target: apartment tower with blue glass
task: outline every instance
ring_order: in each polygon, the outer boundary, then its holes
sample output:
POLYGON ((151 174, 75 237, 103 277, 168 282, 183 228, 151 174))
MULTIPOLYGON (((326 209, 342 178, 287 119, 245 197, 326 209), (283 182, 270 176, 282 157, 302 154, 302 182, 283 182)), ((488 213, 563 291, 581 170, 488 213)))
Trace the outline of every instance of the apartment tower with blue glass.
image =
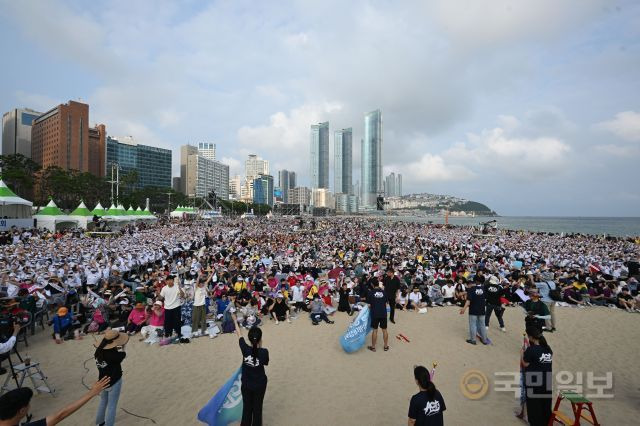
POLYGON ((311 189, 317 189, 324 188, 329 190, 329 121, 311 126, 310 163, 311 189))
POLYGON ((378 109, 365 115, 365 121, 364 138, 361 143, 361 205, 364 207, 375 207, 377 196, 384 190, 382 171, 382 118, 381 111, 378 109))

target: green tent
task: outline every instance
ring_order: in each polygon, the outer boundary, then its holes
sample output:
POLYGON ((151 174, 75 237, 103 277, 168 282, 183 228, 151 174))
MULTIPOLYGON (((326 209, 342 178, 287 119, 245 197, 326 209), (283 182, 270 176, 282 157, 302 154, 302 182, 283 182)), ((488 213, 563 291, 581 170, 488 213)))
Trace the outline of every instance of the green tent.
POLYGON ((79 206, 74 210, 70 213, 70 216, 78 216, 89 217, 93 216, 91 212, 82 201, 79 206))
POLYGON ((106 215, 106 212, 100 202, 99 202, 91 212, 92 217, 93 216, 98 216, 100 217, 106 215))
POLYGON ((57 206, 52 199, 50 201, 45 207, 40 209, 36 216, 63 216, 64 214, 57 206))

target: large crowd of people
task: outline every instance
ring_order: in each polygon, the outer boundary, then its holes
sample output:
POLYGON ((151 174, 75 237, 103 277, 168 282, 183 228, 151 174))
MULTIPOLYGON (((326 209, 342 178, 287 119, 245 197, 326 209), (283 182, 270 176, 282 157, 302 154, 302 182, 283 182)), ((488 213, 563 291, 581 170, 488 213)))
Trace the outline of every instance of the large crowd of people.
MULTIPOLYGON (((386 318, 393 324, 396 309, 424 313, 429 309, 456 305, 469 312, 469 343, 486 342, 491 318, 495 314, 499 329, 507 330, 502 315, 507 306, 523 305, 527 313, 527 325, 551 333, 559 326, 554 314, 557 304, 578 307, 602 306, 640 313, 638 290, 640 246, 632 239, 497 230, 495 235, 479 235, 467 228, 352 218, 326 218, 309 230, 290 218, 217 219, 213 222, 179 222, 150 225, 130 225, 110 237, 97 238, 73 231, 51 233, 35 230, 16 230, 2 234, 0 249, 0 297, 5 297, 4 310, 29 312, 33 321, 41 315, 50 318, 52 339, 59 344, 70 339, 81 339, 84 334, 118 330, 120 335, 137 335, 150 344, 186 343, 196 337, 234 331, 237 324, 250 329, 271 321, 278 326, 291 326, 291 319, 306 316, 311 324, 331 323, 336 311, 351 315, 366 302, 372 305, 374 331, 383 328, 385 352, 389 347, 386 330, 386 318), (482 310, 478 310, 478 298, 482 299, 482 310)), ((439 393, 432 391, 422 371, 415 374, 419 388, 440 398, 439 393)), ((375 336, 369 349, 375 351, 375 336)))

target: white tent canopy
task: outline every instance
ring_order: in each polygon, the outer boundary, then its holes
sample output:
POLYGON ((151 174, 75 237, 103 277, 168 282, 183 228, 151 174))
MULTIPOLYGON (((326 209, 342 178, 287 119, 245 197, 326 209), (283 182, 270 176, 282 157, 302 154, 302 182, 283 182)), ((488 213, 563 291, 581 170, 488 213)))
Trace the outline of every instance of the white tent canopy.
POLYGON ((0 179, 0 217, 15 218, 31 218, 31 212, 32 202, 26 200, 18 196, 0 179))
POLYGON ((44 228, 54 232, 57 229, 74 227, 78 225, 78 220, 64 214, 56 205, 52 199, 50 202, 36 214, 32 217, 36 219, 38 228, 44 228))
POLYGON ((76 220, 80 228, 86 229, 87 223, 91 221, 93 215, 82 201, 79 206, 73 211, 69 214, 69 218, 76 220))

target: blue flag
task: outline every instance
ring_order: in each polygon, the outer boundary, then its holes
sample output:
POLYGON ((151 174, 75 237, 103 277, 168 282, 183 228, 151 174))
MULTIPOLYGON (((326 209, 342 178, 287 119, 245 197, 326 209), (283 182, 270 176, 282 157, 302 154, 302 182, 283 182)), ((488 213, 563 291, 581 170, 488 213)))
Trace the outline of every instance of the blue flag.
POLYGON ((241 368, 239 368, 232 376, 218 391, 202 409, 198 413, 198 420, 205 423, 210 426, 227 425, 234 422, 240 422, 242 417, 243 403, 241 389, 241 368))
POLYGON ((340 340, 341 345, 345 352, 350 353, 357 351, 366 343, 366 338, 371 329, 370 311, 368 306, 364 306, 360 311, 354 321, 349 326, 346 332, 342 336, 340 340))

